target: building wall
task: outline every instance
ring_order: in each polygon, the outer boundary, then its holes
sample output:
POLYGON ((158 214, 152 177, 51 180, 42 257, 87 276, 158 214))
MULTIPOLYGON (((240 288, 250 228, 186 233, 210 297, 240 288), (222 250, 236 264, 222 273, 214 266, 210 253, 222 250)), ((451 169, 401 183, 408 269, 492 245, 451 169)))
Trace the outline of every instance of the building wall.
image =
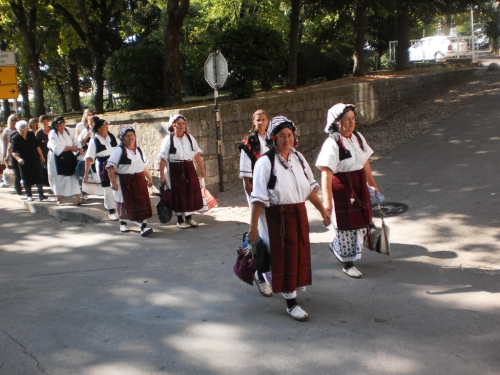
MULTIPOLYGON (((324 131, 327 111, 330 107, 339 102, 355 104, 357 111, 357 123, 366 124, 378 118, 389 115, 398 103, 417 101, 425 97, 426 93, 438 90, 448 90, 455 84, 468 81, 475 69, 464 69, 443 72, 385 78, 367 79, 362 83, 350 83, 343 85, 332 85, 325 83, 311 88, 259 98, 224 102, 220 104, 222 127, 223 183, 226 189, 239 182, 239 155, 237 147, 250 128, 252 114, 258 109, 265 109, 270 116, 283 115, 294 121, 298 128, 299 150, 307 156, 320 147, 326 137, 324 131)), ((117 135, 122 126, 135 124, 138 144, 144 149, 151 163, 150 168, 154 176, 159 177, 159 163, 158 154, 161 143, 167 132, 167 125, 170 115, 180 113, 187 117, 187 131, 195 137, 203 151, 207 187, 214 193, 219 192, 219 179, 214 104, 176 110, 165 110, 128 113, 104 116, 111 123, 110 131, 117 135)))

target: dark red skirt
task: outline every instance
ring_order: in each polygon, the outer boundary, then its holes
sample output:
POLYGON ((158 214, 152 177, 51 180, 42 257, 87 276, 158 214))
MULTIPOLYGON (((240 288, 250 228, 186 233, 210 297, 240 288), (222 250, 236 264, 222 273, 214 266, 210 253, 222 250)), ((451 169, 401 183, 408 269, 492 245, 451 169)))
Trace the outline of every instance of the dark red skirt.
POLYGON ((272 288, 273 292, 290 293, 301 287, 312 284, 311 258, 310 253, 309 226, 307 212, 305 203, 272 206, 265 209, 265 213, 269 231, 271 260, 272 288))
POLYGON ((172 210, 177 213, 188 212, 193 212, 203 208, 203 199, 200 185, 193 161, 183 161, 181 162, 173 162, 169 163, 171 185, 173 202, 172 210))
POLYGON ((140 222, 152 217, 152 211, 149 194, 144 172, 133 174, 119 174, 120 186, 122 192, 124 203, 116 203, 116 207, 118 215, 121 220, 126 220, 140 222))
POLYGON ((350 230, 366 228, 372 222, 372 211, 371 202, 367 186, 366 175, 364 169, 356 171, 337 173, 332 176, 332 190, 338 230, 350 230), (350 200, 354 193, 356 200, 351 204, 350 200))

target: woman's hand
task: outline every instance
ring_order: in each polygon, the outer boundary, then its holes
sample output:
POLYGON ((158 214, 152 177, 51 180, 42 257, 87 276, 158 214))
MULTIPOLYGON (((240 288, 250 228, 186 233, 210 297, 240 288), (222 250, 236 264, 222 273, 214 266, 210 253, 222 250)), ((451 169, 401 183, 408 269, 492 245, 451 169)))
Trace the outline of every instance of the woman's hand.
POLYGON ((112 190, 117 191, 118 191, 118 185, 116 181, 113 182, 113 181, 110 182, 111 188, 112 190))
POLYGON ((326 200, 328 201, 324 201, 323 204, 325 208, 327 214, 330 216, 332 215, 333 209, 332 201, 330 200, 326 200))
POLYGON ((205 178, 206 176, 204 169, 203 171, 200 171, 200 178, 205 178))
POLYGON ((40 157, 41 162, 44 163, 46 160, 43 155, 40 157))
POLYGON ((251 227, 248 233, 247 237, 249 241, 249 243, 253 243, 252 244, 256 243, 259 237, 259 233, 257 228, 256 227, 254 228, 251 227))
POLYGON ((160 182, 163 183, 167 184, 165 183, 167 183, 167 178, 166 180, 165 174, 161 174, 160 178, 160 182))
POLYGON ((322 213, 323 220, 323 224, 326 228, 327 227, 331 224, 331 215, 326 209, 324 213, 322 213))
POLYGON ((148 179, 147 180, 147 185, 150 189, 153 185, 153 184, 152 180, 148 179))
POLYGON ((23 159, 22 158, 18 158, 18 160, 17 160, 20 165, 24 165, 25 163, 23 159))
POLYGON ((87 183, 89 178, 87 171, 84 175, 83 180, 86 184, 87 183))

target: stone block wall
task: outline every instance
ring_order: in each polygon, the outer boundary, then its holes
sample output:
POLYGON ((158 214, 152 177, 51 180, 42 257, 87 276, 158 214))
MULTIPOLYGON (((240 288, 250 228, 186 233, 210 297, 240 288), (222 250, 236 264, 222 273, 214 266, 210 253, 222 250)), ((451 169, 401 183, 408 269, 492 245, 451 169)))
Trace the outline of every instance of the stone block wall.
MULTIPOLYGON (((352 103, 357 107, 357 123, 366 124, 382 116, 391 114, 398 103, 416 101, 437 90, 447 90, 454 84, 468 81, 475 69, 464 69, 443 72, 384 78, 366 78, 362 83, 348 83, 343 85, 324 83, 314 87, 293 92, 281 93, 271 96, 224 102, 220 104, 222 127, 223 182, 226 189, 241 181, 238 177, 239 167, 239 155, 237 147, 250 128, 252 114, 258 109, 265 109, 271 118, 277 115, 283 115, 294 121, 298 128, 299 150, 307 156, 320 147, 326 137, 324 131, 327 111, 333 105, 339 102, 352 103)), ((219 181, 214 104, 176 110, 147 111, 103 116, 111 123, 110 131, 117 135, 123 125, 135 125, 138 143, 145 151, 151 163, 150 168, 154 176, 159 177, 159 164, 158 153, 162 140, 167 134, 168 119, 172 114, 181 113, 187 118, 187 129, 196 139, 203 151, 203 158, 207 175, 206 182, 210 191, 215 194, 219 191, 219 181)))

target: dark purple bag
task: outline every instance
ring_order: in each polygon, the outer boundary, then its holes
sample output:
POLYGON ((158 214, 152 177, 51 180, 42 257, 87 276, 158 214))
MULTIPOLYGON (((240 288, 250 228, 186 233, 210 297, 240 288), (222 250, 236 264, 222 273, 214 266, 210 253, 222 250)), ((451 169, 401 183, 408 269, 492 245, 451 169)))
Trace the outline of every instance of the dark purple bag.
POLYGON ((253 278, 256 271, 256 262, 253 253, 252 247, 250 246, 244 249, 240 247, 236 250, 237 254, 237 259, 235 264, 233 270, 237 277, 249 285, 253 285, 253 278))
POLYGON ((162 183, 159 188, 159 194, 165 206, 172 210, 173 208, 173 201, 172 190, 164 183, 162 183))

